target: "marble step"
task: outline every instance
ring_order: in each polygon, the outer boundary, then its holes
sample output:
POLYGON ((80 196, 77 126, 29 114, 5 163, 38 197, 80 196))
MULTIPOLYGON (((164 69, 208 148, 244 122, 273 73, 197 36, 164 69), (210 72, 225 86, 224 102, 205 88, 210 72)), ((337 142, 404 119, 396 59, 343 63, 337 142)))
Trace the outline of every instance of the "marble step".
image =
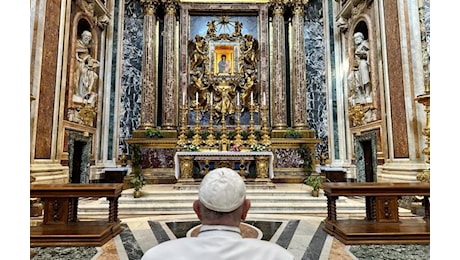
MULTIPOLYGON (((251 214, 298 214, 316 216, 327 216, 327 199, 321 190, 319 197, 312 197, 310 192, 311 188, 307 186, 299 184, 292 184, 290 185, 277 185, 276 189, 247 189, 247 196, 251 201, 251 214)), ((128 189, 123 191, 118 204, 119 217, 139 216, 148 215, 169 215, 194 214, 192 207, 192 203, 197 197, 197 189, 183 190, 175 190, 170 187, 158 185, 149 185, 143 188, 143 195, 139 198, 132 198, 133 189, 128 189)), ((107 214, 107 210, 109 205, 106 199, 103 198, 95 200, 91 199, 82 200, 79 204, 79 218, 85 218, 99 217, 107 214)), ((363 198, 354 198, 340 197, 336 202, 338 215, 355 216, 365 216, 365 206, 363 198)))

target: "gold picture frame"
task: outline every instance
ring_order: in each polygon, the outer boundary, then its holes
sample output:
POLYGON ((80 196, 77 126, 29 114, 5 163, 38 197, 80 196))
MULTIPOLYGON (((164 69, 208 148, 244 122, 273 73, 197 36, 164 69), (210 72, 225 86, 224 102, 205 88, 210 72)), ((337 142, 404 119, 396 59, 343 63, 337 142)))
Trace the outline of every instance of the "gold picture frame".
POLYGON ((221 75, 229 75, 234 74, 234 46, 232 45, 216 45, 214 51, 214 74, 221 75))

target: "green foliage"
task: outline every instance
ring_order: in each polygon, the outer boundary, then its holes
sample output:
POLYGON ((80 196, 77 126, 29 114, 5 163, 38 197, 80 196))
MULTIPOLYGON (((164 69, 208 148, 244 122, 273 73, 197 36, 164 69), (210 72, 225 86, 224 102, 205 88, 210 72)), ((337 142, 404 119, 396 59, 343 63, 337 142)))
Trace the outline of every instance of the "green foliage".
POLYGON ((242 130, 240 133, 240 135, 241 135, 243 140, 247 140, 247 139, 249 135, 249 134, 246 130, 242 130))
POLYGON ((202 131, 201 134, 200 133, 202 139, 204 140, 209 136, 210 132, 206 130, 204 131, 202 131))
POLYGON ((147 129, 146 130, 146 136, 150 138, 161 138, 163 137, 163 133, 160 131, 162 130, 149 128, 147 129))
POLYGON ((233 140, 235 138, 236 134, 236 132, 232 130, 233 131, 229 131, 228 135, 228 139, 233 140))
POLYGON ((304 181, 305 184, 311 186, 313 189, 314 190, 318 191, 321 187, 322 183, 322 176, 318 175, 311 175, 307 177, 306 177, 304 181))
POLYGON ((194 134, 195 136, 195 131, 192 129, 188 129, 185 133, 185 134, 187 137, 188 138, 193 138, 194 134))
POLYGON ((287 129, 285 133, 284 132, 284 137, 287 138, 300 138, 301 136, 301 132, 297 130, 293 129, 287 129))
POLYGON ((220 139, 221 135, 222 137, 222 132, 221 131, 217 131, 214 133, 215 137, 215 138, 220 139))
POLYGON ((261 140, 261 138, 262 134, 260 130, 256 130, 255 129, 254 134, 256 138, 256 140, 261 140))
POLYGON ((130 181, 133 188, 137 191, 141 189, 146 183, 145 179, 142 173, 142 163, 141 165, 142 160, 142 156, 140 147, 138 144, 134 144, 131 149, 132 153, 132 158, 131 165, 133 170, 134 176, 130 181))
POLYGON ((313 167, 311 149, 305 144, 301 144, 299 148, 299 153, 301 156, 304 162, 304 168, 306 172, 306 176, 309 177, 313 171, 313 167))

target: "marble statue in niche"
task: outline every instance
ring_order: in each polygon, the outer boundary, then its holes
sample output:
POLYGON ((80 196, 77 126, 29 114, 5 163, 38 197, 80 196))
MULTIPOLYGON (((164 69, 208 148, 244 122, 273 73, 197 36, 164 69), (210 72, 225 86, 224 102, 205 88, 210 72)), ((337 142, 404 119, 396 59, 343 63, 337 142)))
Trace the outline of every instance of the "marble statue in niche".
POLYGON ((352 63, 352 67, 348 78, 349 94, 349 114, 352 127, 359 126, 376 120, 376 109, 373 104, 372 91, 372 86, 370 74, 370 54, 369 52, 370 48, 369 43, 365 38, 362 32, 358 31, 353 34, 354 46, 352 63))
POLYGON ((357 32, 353 35, 355 47, 354 52, 354 57, 352 63, 353 64, 351 73, 349 77, 349 82, 354 95, 354 103, 361 104, 372 103, 372 96, 370 76, 369 69, 369 50, 370 50, 368 41, 364 39, 364 35, 360 32, 357 32))
POLYGON ((90 126, 94 126, 94 119, 97 113, 96 112, 97 92, 99 77, 95 70, 100 66, 99 61, 91 56, 92 33, 87 30, 83 30, 80 36, 80 38, 75 41, 75 57, 73 85, 73 93, 72 100, 74 105, 69 107, 67 114, 67 120, 80 124, 90 126))
POLYGON ((91 47, 92 36, 91 32, 86 30, 81 33, 81 38, 77 40, 76 47, 76 61, 74 79, 74 84, 75 88, 74 93, 74 102, 80 103, 89 104, 94 107, 95 105, 97 94, 96 95, 97 83, 99 78, 97 73, 95 71, 99 66, 99 61, 93 58, 90 53, 91 47))

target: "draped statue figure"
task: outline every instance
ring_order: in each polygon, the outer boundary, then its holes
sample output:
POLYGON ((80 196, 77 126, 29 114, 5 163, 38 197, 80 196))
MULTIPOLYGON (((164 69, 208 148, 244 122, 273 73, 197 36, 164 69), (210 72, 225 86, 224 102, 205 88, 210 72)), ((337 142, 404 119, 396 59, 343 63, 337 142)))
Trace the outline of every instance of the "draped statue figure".
POLYGON ((81 33, 81 38, 77 40, 76 49, 76 61, 74 80, 74 84, 75 88, 74 95, 79 96, 84 103, 88 103, 93 105, 96 100, 96 95, 97 83, 99 78, 97 73, 95 71, 99 66, 99 61, 91 56, 90 52, 92 37, 92 33, 86 30, 81 33))

